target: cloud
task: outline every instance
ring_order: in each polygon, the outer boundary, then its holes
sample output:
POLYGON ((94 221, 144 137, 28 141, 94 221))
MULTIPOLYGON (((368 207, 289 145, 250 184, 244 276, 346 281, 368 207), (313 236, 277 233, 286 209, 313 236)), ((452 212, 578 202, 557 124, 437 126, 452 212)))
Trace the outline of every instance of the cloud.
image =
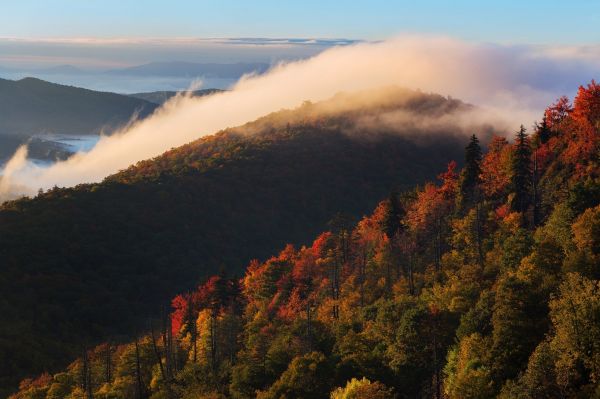
POLYGON ((298 59, 313 56, 328 48, 353 44, 358 41, 347 39, 292 38, 199 38, 191 37, 157 38, 138 38, 134 37, 100 38, 77 37, 69 38, 22 38, 0 37, 0 63, 6 67, 28 69, 66 64, 99 70, 112 66, 131 66, 152 62, 180 61, 195 62, 274 62, 286 59, 298 59))
POLYGON ((21 193, 32 194, 40 187, 45 189, 55 185, 66 186, 97 181, 140 160, 154 157, 168 150, 227 127, 237 126, 279 109, 296 107, 306 100, 319 101, 329 98, 341 91, 351 92, 392 85, 453 96, 480 106, 484 113, 470 116, 496 121, 500 120, 510 134, 522 123, 528 126, 539 116, 544 106, 561 94, 570 94, 576 90, 576 84, 589 81, 600 57, 580 57, 575 59, 538 48, 470 43, 444 37, 404 36, 377 43, 362 43, 329 49, 309 59, 276 65, 267 75, 243 77, 231 91, 203 98, 179 97, 168 103, 149 118, 137 122, 115 135, 102 138, 93 150, 47 168, 38 167, 20 158, 11 164, 10 187, 5 187, 5 195, 18 186, 21 193), (22 186, 28 187, 28 191, 22 192, 22 186))

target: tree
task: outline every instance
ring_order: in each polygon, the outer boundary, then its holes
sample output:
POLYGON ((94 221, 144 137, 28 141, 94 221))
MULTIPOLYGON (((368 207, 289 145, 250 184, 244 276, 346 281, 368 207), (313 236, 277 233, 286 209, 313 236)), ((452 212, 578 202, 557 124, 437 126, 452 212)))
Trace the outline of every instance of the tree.
POLYGON ((536 319, 540 317, 536 311, 537 299, 532 293, 531 285, 514 275, 509 274, 498 283, 492 319, 493 330, 492 337, 491 355, 493 360, 491 366, 492 375, 496 383, 500 384, 507 379, 514 378, 525 366, 531 352, 537 344, 539 339, 544 333, 536 319))
POLYGON ((393 399, 395 396, 391 390, 381 383, 377 381, 372 382, 368 379, 363 377, 361 380, 354 378, 347 383, 345 387, 340 387, 331 392, 330 399, 393 399))
POLYGON ((323 353, 317 352, 313 352, 303 356, 299 356, 293 359, 288 368, 268 391, 258 392, 257 399, 278 399, 282 398, 291 399, 318 399, 323 398, 330 389, 332 374, 331 367, 323 353))
POLYGON ((557 381, 561 386, 574 388, 581 387, 589 383, 597 384, 600 380, 600 283, 595 280, 591 280, 576 273, 569 273, 560 287, 560 295, 550 302, 550 314, 555 332, 549 345, 557 357, 556 365, 557 375, 557 381))
POLYGON ((556 399, 563 398, 567 396, 564 391, 556 382, 556 371, 555 367, 556 355, 547 341, 542 341, 537 347, 529 359, 527 369, 523 375, 516 381, 509 381, 503 388, 498 398, 501 399, 532 399, 541 398, 556 399))
POLYGON ((463 337, 458 344, 448 352, 448 356, 447 363, 444 369, 445 376, 444 387, 446 396, 451 399, 486 399, 494 396, 494 392, 490 369, 487 364, 489 355, 488 352, 489 340, 476 333, 463 337))
POLYGON ((544 117, 549 129, 556 130, 559 124, 565 120, 569 116, 573 109, 569 100, 567 96, 563 96, 558 99, 550 106, 545 110, 544 117))
POLYGON ((402 228, 401 221, 405 214, 405 211, 402 206, 398 198, 397 193, 393 192, 390 195, 385 207, 384 215, 381 221, 381 227, 383 232, 387 235, 389 239, 393 239, 396 235, 402 228))
POLYGON ((523 213, 527 211, 531 201, 530 195, 531 187, 531 178, 532 174, 531 167, 531 147, 526 133, 526 129, 521 125, 521 129, 517 132, 511 165, 511 187, 513 195, 511 203, 511 207, 514 211, 523 213))
POLYGON ((482 171, 481 167, 482 157, 482 153, 479 141, 476 135, 472 135, 469 143, 465 150, 465 165, 461 173, 459 193, 459 210, 463 210, 479 201, 479 186, 481 182, 481 177, 482 171))
POLYGON ((576 98, 575 96, 573 111, 573 118, 581 122, 586 122, 596 129, 600 128, 600 84, 596 83, 594 79, 586 87, 580 86, 576 98))
POLYGON ((551 130, 548 123, 548 117, 545 113, 540 124, 536 123, 536 136, 540 144, 542 144, 542 145, 547 143, 551 136, 551 130))
POLYGON ((510 147, 506 138, 499 136, 494 136, 488 146, 488 151, 481 164, 482 174, 482 190, 487 199, 502 200, 510 183, 510 147))

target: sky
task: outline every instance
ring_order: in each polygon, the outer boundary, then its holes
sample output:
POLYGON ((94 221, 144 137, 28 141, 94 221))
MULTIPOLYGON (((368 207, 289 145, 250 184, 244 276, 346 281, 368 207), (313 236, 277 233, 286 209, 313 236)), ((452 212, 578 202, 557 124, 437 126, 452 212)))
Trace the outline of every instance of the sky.
POLYGON ((310 37, 376 40, 403 33, 443 34, 466 40, 487 41, 499 43, 578 44, 594 43, 600 39, 600 2, 596 0, 505 0, 501 1, 459 0, 448 1, 360 0, 345 1, 321 0, 288 1, 282 0, 168 0, 47 0, 9 0, 2 2, 0 13, 0 37, 36 38, 61 37, 267 37, 310 37))
POLYGON ((461 98, 507 122, 509 133, 522 122, 530 126, 548 104, 561 95, 573 96, 578 86, 600 76, 600 0, 505 0, 501 1, 471 0, 434 1, 354 0, 347 1, 227 0, 6 0, 0 2, 0 77, 17 80, 30 75, 53 82, 119 93, 209 87, 230 89, 224 93, 206 98, 177 100, 149 118, 101 141, 90 153, 43 170, 27 161, 25 150, 18 153, 8 178, 3 178, 0 183, 35 188, 95 181, 138 160, 155 156, 166 150, 228 126, 237 126, 284 107, 293 108, 305 100, 320 101, 340 92, 396 85, 461 98), (138 75, 123 72, 123 68, 154 62, 166 63, 168 69, 172 62, 269 63, 270 69, 262 75, 251 74, 217 82, 201 73, 138 75), (55 67, 68 64, 79 69, 55 67))

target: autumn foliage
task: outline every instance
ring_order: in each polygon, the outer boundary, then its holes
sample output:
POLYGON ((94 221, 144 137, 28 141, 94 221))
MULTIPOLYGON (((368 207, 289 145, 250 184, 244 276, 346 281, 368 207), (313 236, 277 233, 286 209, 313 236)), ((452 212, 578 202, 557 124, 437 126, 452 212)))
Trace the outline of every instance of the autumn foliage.
MULTIPOLYGON (((227 277, 222 274, 208 278, 195 289, 172 299, 169 320, 171 330, 147 335, 103 358, 99 349, 89 351, 89 363, 97 370, 114 361, 119 375, 103 380, 98 371, 91 375, 95 397, 127 397, 126 392, 144 392, 157 398, 401 398, 570 398, 593 397, 600 391, 600 357, 595 349, 600 345, 600 220, 600 183, 598 159, 598 118, 600 91, 594 82, 581 88, 572 108, 564 97, 545 111, 549 136, 541 140, 542 127, 530 134, 521 128, 514 143, 499 135, 490 139, 482 156, 467 157, 480 176, 466 176, 453 161, 433 182, 384 198, 371 213, 352 224, 338 215, 311 244, 285 246, 276 256, 250 262, 242 277, 227 277), (170 378, 162 369, 168 364, 174 369, 170 378), (144 365, 136 369, 134 359, 144 365), (163 338, 172 334, 173 342, 163 338)), ((24 381, 15 399, 41 395, 63 388, 71 394, 80 392, 82 357, 64 373, 24 381)), ((479 141, 472 138, 469 150, 480 155, 479 141)))

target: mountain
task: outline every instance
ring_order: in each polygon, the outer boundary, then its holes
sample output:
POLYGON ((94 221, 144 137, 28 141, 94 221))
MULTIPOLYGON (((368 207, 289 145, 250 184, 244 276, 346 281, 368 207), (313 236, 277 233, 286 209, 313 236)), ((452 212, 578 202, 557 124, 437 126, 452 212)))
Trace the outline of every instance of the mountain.
POLYGON ((174 62, 156 62, 130 67, 110 70, 105 73, 109 74, 120 75, 143 76, 182 77, 199 77, 220 78, 237 79, 245 74, 254 73, 262 73, 268 70, 270 65, 266 63, 204 63, 182 62, 172 61, 174 62))
MULTIPOLYGON (((307 246, 289 245, 264 261, 251 261, 241 279, 222 272, 204 279, 199 285, 172 298, 169 315, 163 308, 160 320, 149 319, 144 332, 124 343, 110 341, 85 349, 64 371, 21 381, 19 392, 9 399, 72 397, 232 398, 249 399, 311 398, 316 399, 369 398, 389 399, 420 398, 440 399, 489 398, 597 398, 600 336, 600 114, 600 84, 593 83, 580 89, 572 107, 565 97, 549 107, 531 135, 522 126, 511 141, 495 135, 485 152, 475 134, 468 141, 461 170, 455 162, 440 170, 439 180, 386 196, 356 223, 339 216, 307 246)), ((149 175, 164 169, 147 162, 113 179, 133 178, 146 166, 149 175)), ((334 184, 319 186, 319 201, 325 201, 334 184)), ((332 125, 321 118, 321 136, 332 125)), ((167 166, 170 160, 162 159, 158 163, 167 166)), ((347 199, 338 196, 339 205, 347 199)))
POLYGON ((31 71, 32 73, 48 75, 49 74, 75 75, 87 74, 92 73, 75 66, 66 64, 67 65, 59 65, 51 67, 46 68, 42 68, 36 69, 31 71))
MULTIPOLYGON (((161 105, 168 100, 178 94, 185 93, 181 91, 157 91, 153 92, 149 92, 128 94, 130 95, 128 96, 140 99, 157 104, 161 105)), ((199 90, 191 91, 191 95, 195 97, 199 97, 221 92, 224 91, 219 89, 203 89, 199 90)))
POLYGON ((153 112, 157 105, 143 100, 113 93, 99 92, 75 87, 56 84, 34 78, 25 78, 17 81, 0 79, 0 135, 4 136, 29 137, 43 133, 76 134, 97 134, 103 130, 110 131, 126 123, 136 114, 143 118, 153 112))
POLYGON ((137 164, 98 183, 48 191, 34 198, 7 202, 0 209, 0 291, 4 294, 0 306, 0 351, 8 361, 1 363, 2 387, 12 386, 21 377, 45 370, 56 370, 79 353, 81 346, 121 336, 146 326, 145 320, 175 293, 192 287, 204 277, 219 270, 230 275, 239 274, 252 258, 264 258, 287 242, 305 243, 339 212, 355 220, 393 190, 403 190, 430 179, 452 159, 460 158, 467 134, 451 121, 473 107, 441 96, 390 89, 382 92, 339 95, 327 102, 305 105, 295 110, 283 110, 237 128, 228 129, 137 164))

